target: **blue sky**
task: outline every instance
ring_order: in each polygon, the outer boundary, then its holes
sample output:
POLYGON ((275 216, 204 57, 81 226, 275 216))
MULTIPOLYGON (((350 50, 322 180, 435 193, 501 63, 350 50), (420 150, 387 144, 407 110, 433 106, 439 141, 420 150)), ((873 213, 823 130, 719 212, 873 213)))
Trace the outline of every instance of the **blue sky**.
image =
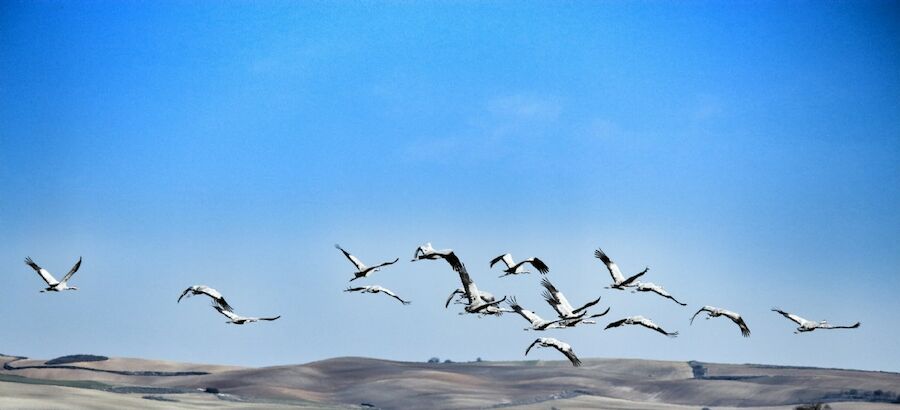
MULTIPOLYGON (((476 318, 442 308, 444 298, 460 281, 442 262, 408 262, 415 247, 427 241, 456 250, 482 289, 516 297, 525 307, 549 318, 536 276, 498 278, 487 262, 499 253, 540 257, 552 267, 549 277, 575 303, 602 295, 612 320, 639 313, 682 335, 674 340, 635 327, 603 331, 601 325, 544 333, 571 343, 580 356, 788 364, 900 371, 896 321, 900 275, 900 9, 888 2, 770 3, 374 3, 337 7, 329 3, 97 2, 4 2, 0 7, 0 310, 4 318, 0 352, 38 357, 83 353, 248 365, 287 364, 348 355, 407 360, 519 359, 535 336, 520 317, 476 318), (627 273, 651 266, 648 278, 690 304, 684 308, 652 295, 605 291, 610 278, 591 253, 601 245, 627 273), (385 297, 341 293, 353 270, 332 244, 339 243, 369 263, 400 257, 401 262, 365 282, 389 287, 414 303, 406 308, 385 297), (284 316, 278 322, 230 327, 201 299, 174 302, 183 288, 200 282, 219 288, 241 314, 284 316), (22 261, 26 255, 60 276, 82 255, 83 266, 72 282, 80 291, 40 295, 41 281, 22 261), (775 305, 815 320, 864 323, 859 330, 794 335, 792 324, 768 310, 775 305), (724 319, 687 324, 692 312, 706 303, 742 312, 754 334, 746 340, 724 319)), ((533 358, 561 359, 541 350, 533 358)))

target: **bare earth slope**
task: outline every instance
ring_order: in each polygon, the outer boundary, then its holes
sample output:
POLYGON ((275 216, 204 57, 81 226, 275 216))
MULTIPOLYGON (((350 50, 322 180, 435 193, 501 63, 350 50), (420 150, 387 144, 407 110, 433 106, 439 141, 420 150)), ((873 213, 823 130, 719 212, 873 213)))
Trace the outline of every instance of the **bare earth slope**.
POLYGON ((801 403, 830 402, 833 408, 870 409, 900 407, 900 374, 849 370, 616 359, 588 359, 580 369, 561 361, 494 362, 433 364, 346 357, 299 365, 253 368, 188 364, 148 360, 112 358, 102 361, 68 363, 64 366, 47 365, 42 361, 0 355, 0 408, 80 408, 78 398, 110 408, 203 408, 212 405, 227 408, 325 407, 347 408, 366 403, 382 408, 536 408, 564 407, 630 409, 685 409, 705 406, 719 408, 793 408, 801 403))

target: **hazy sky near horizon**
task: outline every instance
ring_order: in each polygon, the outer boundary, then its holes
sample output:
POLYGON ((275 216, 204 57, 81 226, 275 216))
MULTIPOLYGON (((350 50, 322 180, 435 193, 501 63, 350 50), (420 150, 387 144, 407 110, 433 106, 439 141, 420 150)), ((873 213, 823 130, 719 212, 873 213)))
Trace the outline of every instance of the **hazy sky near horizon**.
MULTIPOLYGON (((0 316, 0 352, 45 358, 81 353, 248 365, 300 363, 337 356, 367 356, 391 359, 518 360, 535 336, 553 336, 572 344, 579 356, 768 363, 900 371, 896 315, 900 310, 900 35, 900 8, 892 2, 692 3, 379 3, 347 4, 275 2, 5 2, 0 5, 0 316), (597 325, 540 333, 522 331, 527 322, 517 316, 476 318, 442 306, 460 280, 444 262, 409 262, 415 248, 425 242, 456 250, 481 288, 498 295, 515 295, 524 306, 549 319, 552 311, 540 297, 539 275, 500 278, 487 262, 500 253, 540 257, 552 268, 548 276, 576 305, 600 295, 612 312, 597 325), (657 296, 605 290, 610 277, 591 253, 599 245, 629 274, 650 266, 646 280, 661 284, 690 306, 684 308, 657 296), (337 242, 370 264, 399 257, 401 262, 355 284, 381 284, 413 302, 406 307, 385 296, 342 293, 353 270, 333 244, 337 242), (239 314, 282 315, 277 321, 233 327, 198 297, 175 304, 181 289, 200 282, 222 290, 239 314), (80 291, 41 295, 42 282, 22 261, 27 255, 59 277, 82 255, 85 261, 71 282, 80 291), (833 324, 863 321, 861 329, 794 335, 794 325, 768 309, 774 306, 833 324), (727 319, 687 322, 704 303, 742 312, 754 335, 745 340, 727 319), (639 313, 680 334, 675 340, 633 326, 603 331, 606 322, 639 313)), ((547 349, 531 352, 529 359, 564 360, 547 349)))

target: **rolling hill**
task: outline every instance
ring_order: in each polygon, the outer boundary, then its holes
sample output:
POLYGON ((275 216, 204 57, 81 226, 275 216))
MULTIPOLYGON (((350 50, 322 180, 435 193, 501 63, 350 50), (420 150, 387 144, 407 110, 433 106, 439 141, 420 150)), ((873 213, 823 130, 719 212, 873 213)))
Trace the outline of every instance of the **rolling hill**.
POLYGON ((575 368, 563 361, 483 362, 471 363, 433 363, 401 362, 355 357, 336 358, 304 364, 256 368, 196 364, 125 358, 70 356, 47 361, 0 355, 0 408, 209 408, 356 408, 370 406, 381 408, 493 408, 540 409, 573 407, 622 409, 773 408, 792 409, 802 404, 829 403, 834 408, 865 409, 900 408, 900 374, 851 370, 625 359, 585 359, 583 368, 575 368))

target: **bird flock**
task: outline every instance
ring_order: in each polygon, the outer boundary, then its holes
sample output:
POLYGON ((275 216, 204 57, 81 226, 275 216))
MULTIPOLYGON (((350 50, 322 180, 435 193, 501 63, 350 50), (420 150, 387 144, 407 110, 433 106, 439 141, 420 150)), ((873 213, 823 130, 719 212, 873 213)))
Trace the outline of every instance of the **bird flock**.
MULTIPOLYGON (((507 296, 497 299, 493 294, 480 290, 472 279, 466 267, 452 249, 435 250, 429 242, 415 249, 412 261, 444 259, 459 276, 462 287, 452 291, 444 304, 446 309, 452 303, 464 305, 463 311, 458 314, 473 314, 481 316, 500 316, 504 313, 514 313, 525 319, 529 325, 523 329, 529 331, 541 331, 570 328, 580 325, 596 324, 596 319, 608 314, 612 307, 607 307, 602 312, 593 314, 588 311, 600 302, 601 297, 591 300, 575 309, 566 297, 548 278, 550 269, 546 263, 537 257, 532 257, 516 262, 509 252, 490 259, 489 268, 493 268, 500 261, 506 266, 499 278, 530 273, 527 264, 541 274, 540 285, 544 290, 540 294, 556 313, 556 317, 546 319, 519 304, 515 296, 507 296), (501 305, 505 301, 507 309, 501 305)), ((631 293, 653 293, 683 307, 688 305, 680 301, 658 284, 637 280, 649 272, 649 267, 627 278, 622 273, 618 266, 603 250, 598 248, 593 255, 603 264, 613 282, 604 289, 621 290, 631 289, 631 293)), ((706 313, 706 319, 724 316, 738 326, 743 337, 750 337, 750 329, 740 314, 726 309, 704 305, 689 320, 690 325, 700 313, 706 313)), ((580 366, 581 362, 569 344, 552 337, 538 337, 525 349, 525 357, 535 346, 555 349, 561 353, 575 366, 580 366)), ((615 320, 607 324, 604 330, 630 325, 642 326, 671 338, 678 336, 678 331, 668 331, 645 316, 636 315, 615 320)), ((813 331, 817 329, 835 329, 856 328, 860 326, 859 322, 849 326, 834 326, 825 321, 813 322, 776 308, 771 309, 800 325, 794 333, 813 331)), ((335 245, 357 269, 350 281, 365 278, 382 267, 396 263, 400 259, 369 267, 340 246, 335 245)), ((400 301, 405 305, 410 303, 380 285, 369 285, 345 290, 366 293, 383 293, 400 301)))
MULTIPOLYGON (((548 278, 550 269, 546 263, 537 257, 532 257, 516 262, 509 252, 490 259, 489 268, 493 268, 500 261, 506 266, 499 278, 530 274, 528 265, 540 274, 541 295, 557 315, 553 318, 546 319, 519 304, 515 296, 504 296, 498 299, 492 294, 478 288, 464 265, 452 249, 435 250, 429 242, 415 249, 412 262, 427 260, 444 260, 459 277, 462 286, 452 291, 444 303, 447 309, 451 303, 464 306, 459 315, 501 316, 505 313, 515 313, 528 321, 527 331, 545 331, 551 329, 563 329, 598 323, 594 319, 606 316, 612 308, 608 307, 599 313, 589 313, 600 301, 600 296, 575 308, 566 297, 548 278)), ((627 278, 622 273, 618 266, 603 250, 598 248, 593 254, 603 265, 613 281, 605 289, 652 293, 672 301, 683 307, 687 305, 674 297, 660 285, 638 280, 649 272, 649 267, 627 278)), ((213 308, 228 319, 226 323, 238 325, 262 321, 273 321, 279 319, 281 315, 270 317, 250 317, 237 314, 220 291, 205 285, 193 285, 183 290, 176 302, 195 296, 208 296, 213 308)), ((48 271, 27 257, 24 262, 34 270, 47 286, 39 292, 59 292, 79 289, 68 284, 83 262, 80 258, 60 282, 48 271)), ((349 282, 361 279, 368 279, 383 268, 397 263, 400 258, 369 266, 338 244, 334 245, 355 268, 349 282)), ((860 321, 850 325, 833 325, 825 321, 811 321, 778 308, 771 309, 798 325, 794 333, 810 332, 819 329, 850 329, 860 327, 860 321)), ((731 320, 739 329, 743 337, 749 337, 751 332, 747 324, 739 313, 718 307, 704 305, 690 317, 689 325, 702 313, 709 319, 723 316, 731 320)), ((678 337, 678 331, 668 331, 645 316, 635 315, 608 322, 604 330, 630 325, 640 326, 670 337, 678 337)), ((525 356, 535 347, 554 348, 565 356, 573 366, 580 366, 581 362, 569 344, 552 337, 538 337, 525 349, 525 356)), ((407 306, 411 303, 382 285, 362 285, 345 288, 343 292, 384 294, 407 306)))

